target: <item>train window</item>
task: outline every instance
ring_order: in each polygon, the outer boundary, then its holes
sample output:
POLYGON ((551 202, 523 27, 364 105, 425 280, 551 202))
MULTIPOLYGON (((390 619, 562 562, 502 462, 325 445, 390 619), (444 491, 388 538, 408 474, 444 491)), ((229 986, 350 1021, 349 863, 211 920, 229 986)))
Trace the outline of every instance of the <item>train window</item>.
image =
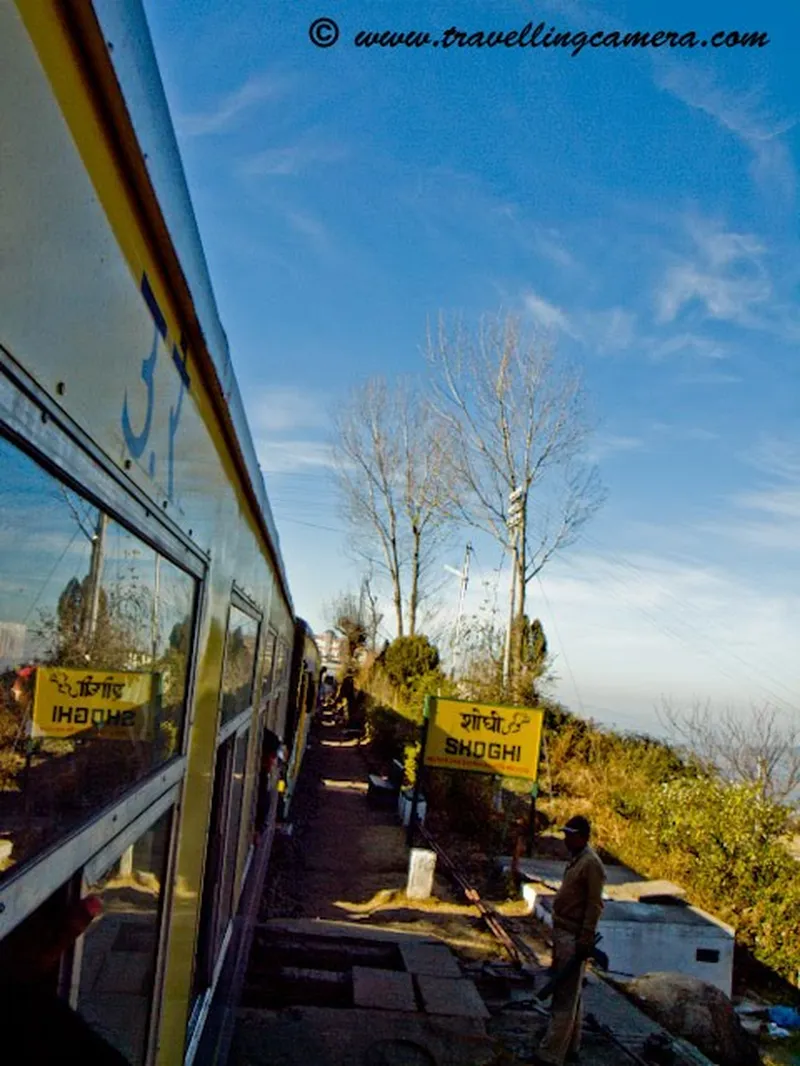
POLYGON ((235 606, 231 604, 228 625, 222 683, 222 706, 221 719, 223 724, 229 721, 237 714, 245 710, 251 705, 252 700, 259 622, 235 606))
POLYGON ((263 710, 267 705, 274 681, 274 673, 277 637, 276 632, 270 628, 266 639, 263 658, 261 693, 261 709, 263 710))
POLYGON ((286 679, 285 674, 288 663, 288 647, 284 639, 279 637, 277 643, 273 681, 273 689, 276 689, 283 685, 286 679))
POLYGON ((160 925, 166 876, 172 809, 164 814, 101 875, 95 883, 87 886, 89 894, 100 898, 103 911, 84 934, 80 962, 77 1002, 78 1012, 104 1039, 115 1047, 135 1066, 144 1063, 158 951, 160 925))
POLYGON ((194 992, 199 995, 212 984, 214 969, 219 959, 234 904, 233 896, 241 819, 245 768, 250 729, 245 729, 241 734, 228 737, 217 750, 200 923, 200 939, 194 979, 194 992))
POLYGON ((194 611, 195 581, 73 490, 66 487, 8 441, 0 437, 0 466, 4 469, 0 513, 0 878, 95 815, 180 750, 185 716, 185 694, 194 611))

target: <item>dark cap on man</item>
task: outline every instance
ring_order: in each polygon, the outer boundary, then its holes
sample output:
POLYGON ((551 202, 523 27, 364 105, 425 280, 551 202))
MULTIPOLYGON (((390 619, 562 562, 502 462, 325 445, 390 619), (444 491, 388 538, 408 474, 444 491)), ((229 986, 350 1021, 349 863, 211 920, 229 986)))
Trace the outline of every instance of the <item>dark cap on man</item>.
POLYGON ((589 838, 591 833, 591 825, 587 818, 577 815, 570 818, 562 828, 562 832, 577 837, 589 838))

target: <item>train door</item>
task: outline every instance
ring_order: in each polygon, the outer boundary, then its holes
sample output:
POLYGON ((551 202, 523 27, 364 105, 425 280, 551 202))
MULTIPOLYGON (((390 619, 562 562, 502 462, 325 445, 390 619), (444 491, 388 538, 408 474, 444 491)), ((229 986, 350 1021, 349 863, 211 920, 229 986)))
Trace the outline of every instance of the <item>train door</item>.
POLYGON ((243 872, 239 863, 244 805, 244 789, 253 720, 253 700, 256 657, 261 621, 255 608, 235 592, 230 606, 224 655, 219 728, 215 761, 211 816, 204 873, 198 949, 193 986, 195 1002, 190 1028, 199 1032, 222 967, 240 890, 243 872))

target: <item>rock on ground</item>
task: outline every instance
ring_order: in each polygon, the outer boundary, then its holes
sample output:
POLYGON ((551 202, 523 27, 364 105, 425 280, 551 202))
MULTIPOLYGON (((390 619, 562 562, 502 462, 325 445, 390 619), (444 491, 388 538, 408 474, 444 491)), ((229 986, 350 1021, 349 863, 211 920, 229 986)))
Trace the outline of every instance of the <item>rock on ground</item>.
POLYGON ((761 1061, 757 1048, 742 1026, 728 997, 714 986, 695 978, 677 973, 653 973, 631 980, 624 985, 625 990, 641 1009, 676 1037, 681 1037, 693 1044, 709 1059, 720 1066, 759 1066, 761 1061))

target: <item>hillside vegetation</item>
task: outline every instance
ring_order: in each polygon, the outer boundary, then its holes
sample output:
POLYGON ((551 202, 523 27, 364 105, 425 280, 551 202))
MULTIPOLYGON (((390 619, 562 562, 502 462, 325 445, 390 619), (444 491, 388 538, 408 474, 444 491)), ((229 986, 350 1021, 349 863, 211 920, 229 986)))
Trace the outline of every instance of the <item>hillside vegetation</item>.
MULTIPOLYGON (((795 986, 800 972, 800 872, 785 843, 797 829, 791 809, 765 798, 756 784, 731 783, 681 755, 665 743, 643 736, 619 735, 573 715, 551 701, 538 700, 546 709, 545 741, 540 774, 538 807, 551 823, 560 824, 569 815, 582 812, 591 818, 599 846, 646 877, 670 879, 682 885, 690 901, 736 928, 737 942, 747 955, 795 986)), ((425 693, 503 701, 481 681, 472 692, 468 685, 456 689, 424 646, 410 648, 409 641, 429 643, 417 636, 360 671, 359 683, 366 700, 368 734, 376 757, 404 759, 408 780, 413 777, 425 693)), ((479 775, 437 771, 427 775, 426 788, 432 810, 448 818, 454 829, 481 838, 488 847, 509 846, 508 829, 517 817, 524 822, 528 799, 505 793, 506 815, 497 815, 492 779, 479 775)))

